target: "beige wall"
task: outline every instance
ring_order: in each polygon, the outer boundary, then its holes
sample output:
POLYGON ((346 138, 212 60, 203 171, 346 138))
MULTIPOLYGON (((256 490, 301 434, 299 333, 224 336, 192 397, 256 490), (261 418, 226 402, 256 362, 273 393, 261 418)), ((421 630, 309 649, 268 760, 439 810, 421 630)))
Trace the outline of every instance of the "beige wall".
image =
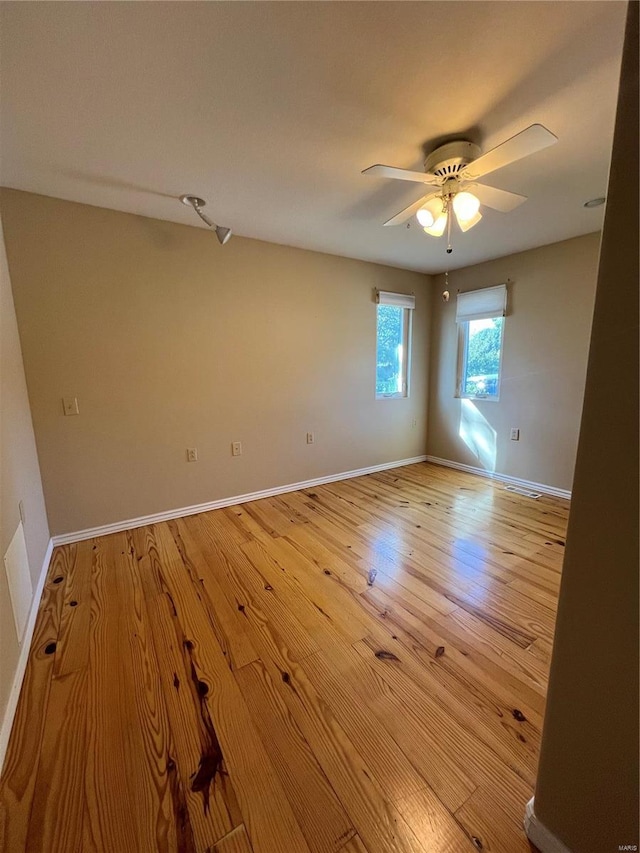
POLYGON ((573 853, 603 853, 638 846, 638 520, 638 337, 638 3, 631 3, 623 65, 584 403, 571 512, 566 547, 535 802, 535 815, 573 853))
POLYGON ((2 190, 5 233, 33 417, 52 533, 57 534, 424 454, 427 415, 428 279, 416 273, 235 237, 223 248, 209 231, 10 190, 2 190), (375 401, 374 394, 376 308, 372 294, 375 288, 416 293, 411 398, 375 401), (78 396, 80 416, 63 417, 61 397, 78 396), (184 453, 188 447, 197 447, 200 461, 187 464, 184 453), (231 458, 230 443, 243 441, 243 457, 231 458), (306 431, 315 431, 316 444, 306 445, 306 431))
POLYGON ((431 379, 427 451, 430 455, 567 490, 571 489, 584 386, 589 337, 594 298, 600 235, 595 233, 454 271, 449 276, 450 302, 443 302, 444 276, 436 277, 432 286, 431 379), (508 313, 505 321, 500 401, 463 401, 455 397, 457 360, 456 291, 468 291, 509 281, 508 290, 508 313), (460 434, 465 432, 480 436, 479 453, 470 448, 460 434), (510 441, 511 427, 520 428, 520 442, 510 441))
MULTIPOLYGON (((36 587, 49 539, 49 535, 39 468, 29 407, 21 352, 1 225, 0 226, 0 558, 4 555, 19 523, 20 518, 18 504, 23 501, 25 512, 25 531, 32 584, 36 587)), ((19 651, 4 565, 0 562, 0 723, 3 718, 16 668, 19 651)))

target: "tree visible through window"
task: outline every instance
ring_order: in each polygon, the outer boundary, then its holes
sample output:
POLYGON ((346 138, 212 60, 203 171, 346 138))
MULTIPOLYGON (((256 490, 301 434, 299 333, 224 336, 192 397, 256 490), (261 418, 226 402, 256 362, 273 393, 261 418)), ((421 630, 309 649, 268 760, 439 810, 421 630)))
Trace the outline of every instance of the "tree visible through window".
POLYGON ((407 365, 410 313, 406 308, 380 303, 377 307, 377 350, 376 373, 376 396, 382 397, 393 396, 407 396, 407 365))
POLYGON ((481 397, 498 399, 499 391, 502 344, 504 317, 496 317, 491 319, 471 320, 461 323, 462 345, 462 373, 460 387, 460 396, 469 397, 481 397))

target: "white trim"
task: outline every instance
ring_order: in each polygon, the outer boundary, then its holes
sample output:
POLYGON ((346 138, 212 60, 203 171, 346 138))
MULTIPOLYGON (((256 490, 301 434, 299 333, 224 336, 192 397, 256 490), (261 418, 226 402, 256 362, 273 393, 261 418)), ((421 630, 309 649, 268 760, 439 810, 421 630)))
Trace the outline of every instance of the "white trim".
POLYGON ((476 467, 429 455, 425 456, 427 461, 441 466, 448 467, 507 483, 521 486, 531 491, 536 491, 553 496, 569 500, 571 499, 571 491, 535 482, 522 479, 476 467))
POLYGON ((54 546, 67 544, 140 527, 146 525, 244 503, 333 482, 357 477, 385 470, 426 461, 428 457, 424 454, 416 457, 376 465, 271 488, 246 494, 234 496, 191 506, 175 509, 95 527, 70 533, 60 534, 53 537, 54 546))
POLYGON ((38 611, 54 545, 53 539, 49 539, 38 581, 33 596, 30 609, 20 647, 20 652, 12 685, 5 710, 2 725, 0 729, 0 772, 3 765, 18 703, 19 696, 26 669, 38 611))
POLYGON ((525 811, 524 824, 525 833, 530 841, 540 850, 540 853, 571 853, 568 847, 543 824, 539 820, 535 814, 534 807, 534 797, 527 803, 525 811))

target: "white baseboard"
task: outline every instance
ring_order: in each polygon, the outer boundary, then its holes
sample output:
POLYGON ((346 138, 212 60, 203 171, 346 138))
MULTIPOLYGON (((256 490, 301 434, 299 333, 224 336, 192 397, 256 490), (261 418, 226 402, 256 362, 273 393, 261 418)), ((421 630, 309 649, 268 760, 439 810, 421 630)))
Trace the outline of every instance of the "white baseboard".
POLYGON ((478 475, 503 482, 523 487, 530 491, 534 491, 569 500, 571 499, 571 491, 561 489, 551 486, 510 476, 480 468, 432 456, 427 454, 426 461, 439 465, 478 475))
POLYGON ((26 669, 38 611, 53 549, 54 545, 53 540, 49 539, 38 581, 34 591, 30 609, 20 646, 20 651, 13 682, 10 692, 0 731, 0 771, 1 773, 16 712, 21 688, 26 669))
POLYGON ((229 497, 196 505, 184 507, 73 532, 53 536, 53 542, 55 546, 67 544, 177 518, 197 514, 238 504, 250 502, 277 495, 338 481, 362 476, 372 473, 426 461, 426 454, 415 457, 376 465, 267 489, 251 493, 229 497))
POLYGON ((534 797, 527 804, 525 811, 524 824, 525 832, 528 838, 540 851, 540 853, 571 853, 564 843, 557 838, 545 825, 541 823, 535 814, 534 807, 534 797))

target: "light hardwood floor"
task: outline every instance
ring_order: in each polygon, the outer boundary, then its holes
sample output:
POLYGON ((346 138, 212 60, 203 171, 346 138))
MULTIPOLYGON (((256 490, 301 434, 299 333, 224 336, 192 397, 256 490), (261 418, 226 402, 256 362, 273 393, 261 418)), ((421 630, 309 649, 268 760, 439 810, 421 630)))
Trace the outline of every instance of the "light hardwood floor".
POLYGON ((508 853, 531 850, 521 829, 524 808, 534 784, 568 508, 568 502, 543 496, 538 502, 506 491, 501 484, 424 463, 56 548, 48 575, 1 785, 0 832, 7 853, 206 851, 219 853, 464 853, 479 850, 508 853))

